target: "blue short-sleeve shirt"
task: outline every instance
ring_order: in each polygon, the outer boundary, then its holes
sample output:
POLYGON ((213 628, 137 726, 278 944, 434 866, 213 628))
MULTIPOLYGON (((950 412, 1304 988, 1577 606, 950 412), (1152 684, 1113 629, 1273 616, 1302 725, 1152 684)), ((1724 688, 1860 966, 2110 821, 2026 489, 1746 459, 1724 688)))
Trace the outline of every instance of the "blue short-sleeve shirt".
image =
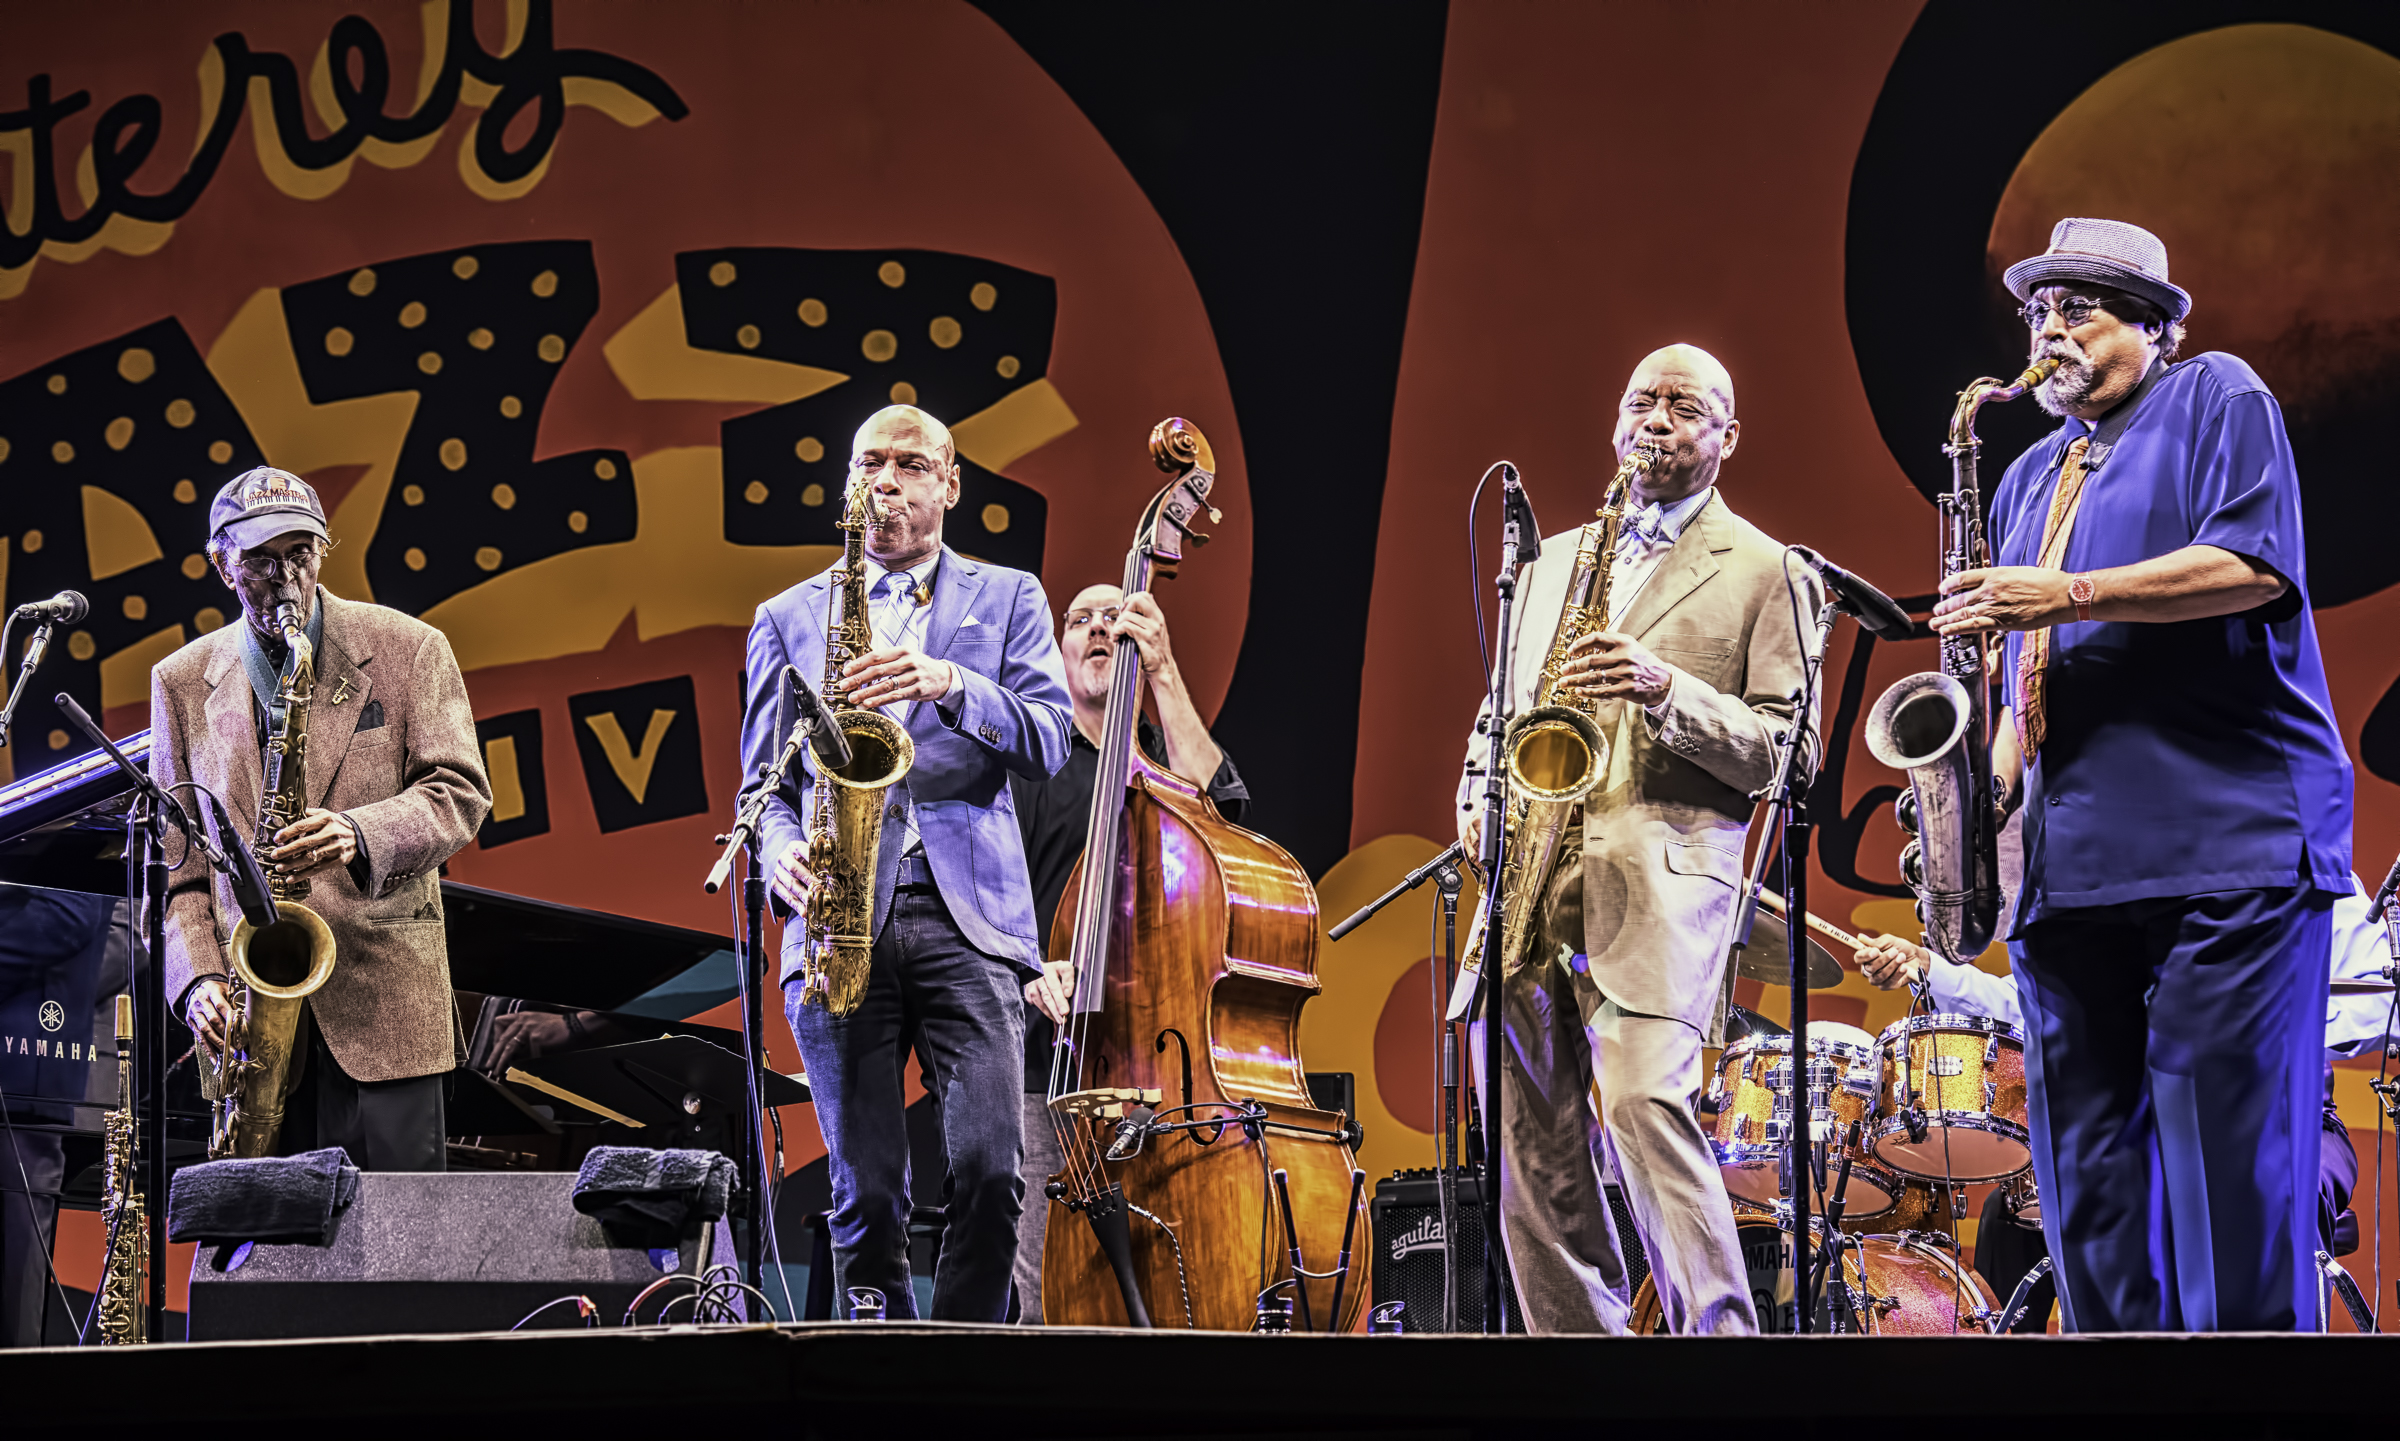
MULTIPOLYGON (((2055 627, 2044 746, 2027 777, 2024 890, 2016 914, 2018 931, 2053 910, 2231 889, 2303 885, 2338 895, 2350 889, 2352 770, 2335 721, 2309 606, 2297 475, 2277 401, 2241 359, 2209 352, 2158 374, 2117 441, 2087 482, 2063 564, 2072 573, 2124 566, 2203 543, 2266 563, 2291 586, 2279 600, 2236 615, 2174 623, 2070 622, 2055 627)), ((2034 565, 2066 446, 2091 428, 2072 418, 2010 466, 1992 500, 1991 535, 1998 565, 2034 565)), ((2016 671, 2027 634, 2009 634, 2005 672, 2010 706, 2021 704, 2016 671)))

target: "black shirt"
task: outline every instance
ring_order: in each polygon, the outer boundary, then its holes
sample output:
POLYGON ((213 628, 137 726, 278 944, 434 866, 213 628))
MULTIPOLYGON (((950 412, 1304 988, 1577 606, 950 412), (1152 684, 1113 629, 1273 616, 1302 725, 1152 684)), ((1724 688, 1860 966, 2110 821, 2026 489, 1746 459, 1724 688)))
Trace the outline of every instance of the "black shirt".
MULTIPOLYGON (((1066 885, 1085 849, 1099 757, 1097 746, 1071 725, 1070 754, 1059 771, 1040 782, 1012 774, 1010 785, 1023 843, 1039 931, 1045 953, 1066 885)), ((1054 1030, 1046 1017, 1029 1005, 1026 1011, 1026 1088, 1030 1093, 1048 1090, 1054 1030)), ((1247 806, 1249 794, 1229 755, 1221 755, 1220 765, 1204 789, 1226 819, 1238 823, 1247 806)), ((1168 764, 1163 729, 1145 716, 1138 723, 1137 738, 1143 752, 1161 766, 1168 764)))

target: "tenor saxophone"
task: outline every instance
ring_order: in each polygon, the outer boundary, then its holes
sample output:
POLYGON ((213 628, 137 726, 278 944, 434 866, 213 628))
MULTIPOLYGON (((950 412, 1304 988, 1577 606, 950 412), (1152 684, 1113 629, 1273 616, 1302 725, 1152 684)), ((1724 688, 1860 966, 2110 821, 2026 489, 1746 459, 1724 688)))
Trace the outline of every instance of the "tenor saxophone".
MULTIPOLYGON (((1605 775, 1610 744, 1595 718, 1600 699, 1560 688, 1575 643, 1607 627, 1610 619, 1613 566, 1631 481, 1663 458, 1655 442, 1641 441, 1628 453, 1607 486, 1595 518, 1580 529, 1561 615, 1527 711, 1510 722, 1501 751, 1508 784, 1498 887, 1503 965, 1511 970, 1525 954, 1569 816, 1605 775)), ((1458 987, 1452 994, 1451 1019, 1461 1019, 1470 1006, 1481 963, 1481 912, 1468 937, 1458 987)))
MULTIPOLYGON (((1903 677, 1880 697, 1867 717, 1864 739, 1876 761, 1908 774, 1911 786, 1895 804, 1896 820, 1913 837, 1901 852, 1902 873, 1916 893, 1927 945, 1952 963, 1969 963, 1989 945, 1997 928, 2000 898, 1997 846, 2000 818, 1991 761, 1992 724, 1984 642, 1979 636, 1950 636, 1940 643, 1940 669, 1903 677)), ((1945 450, 1953 465, 1953 487, 1938 500, 1943 534, 1942 573, 1946 577, 1989 564, 1977 467, 1980 445, 1974 425, 1983 404, 2013 400, 2046 381, 2061 362, 2044 357, 2011 381, 1980 378, 1958 395, 1945 450)))
POLYGON ((885 793, 913 767, 914 742, 897 720, 848 702, 842 668, 874 647, 865 590, 864 533, 881 508, 866 477, 854 475, 846 494, 841 522, 845 548, 829 594, 826 654, 821 689, 832 721, 848 739, 851 763, 835 770, 812 760, 816 773, 810 815, 808 865, 816 881, 805 914, 800 970, 802 1003, 823 1005, 835 1017, 855 1011, 866 990, 873 939, 873 911, 885 793))
POLYGON ((298 820, 307 808, 305 748, 314 686, 313 653, 296 605, 286 602, 276 606, 276 624, 289 649, 277 686, 282 718, 270 731, 264 750, 261 813, 251 847, 265 867, 279 919, 260 929, 244 918, 234 930, 228 953, 235 988, 234 1017, 205 1088, 215 1105, 209 1151, 211 1159, 264 1157, 273 1153, 296 1072, 293 1054, 302 1005, 332 976, 336 946, 325 920, 302 902, 312 888, 306 877, 287 874, 267 861, 276 833, 298 820))
POLYGON ((146 1341, 146 1305, 150 1239, 144 1198, 136 1186, 137 1155, 132 1058, 133 998, 127 993, 115 997, 115 1032, 118 1078, 118 1103, 104 1118, 103 1215, 107 1245, 99 1293, 98 1338, 101 1345, 139 1344, 146 1341))

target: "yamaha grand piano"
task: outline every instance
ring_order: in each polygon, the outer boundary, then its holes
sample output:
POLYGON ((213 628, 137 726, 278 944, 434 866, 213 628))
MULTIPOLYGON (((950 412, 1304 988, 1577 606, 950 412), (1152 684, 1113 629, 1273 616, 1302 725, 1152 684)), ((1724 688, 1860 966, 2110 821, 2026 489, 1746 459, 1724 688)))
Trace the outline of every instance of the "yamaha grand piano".
MULTIPOLYGON (((691 1038, 627 1062, 652 1092, 673 1089, 662 1070, 693 1078, 740 1067, 740 1032, 680 1019, 733 996, 732 941, 721 935, 528 898, 446 880, 441 882, 451 974, 468 1058, 487 1055, 498 1018, 523 1009, 578 1013, 596 1043, 618 1047, 670 1037, 691 1038), (644 1005, 643 997, 682 977, 672 1003, 644 1005)), ((593 1081, 596 1051, 583 1055, 557 1049, 489 1076, 469 1065, 456 1072, 449 1100, 453 1165, 573 1169, 592 1144, 663 1144, 667 1138, 628 1124, 622 1075, 610 1074, 616 1106, 589 1099, 571 1083, 593 1081)), ((92 752, 0 788, 0 882, 118 896, 129 894, 125 824, 133 786, 104 753, 92 752)), ((67 1205, 98 1206, 98 1096, 43 1098, 83 1102, 69 1133, 67 1205)), ((176 1165, 195 1158, 207 1128, 189 1058, 172 1066, 168 1085, 169 1153, 176 1165)), ((790 1079, 769 1073, 769 1105, 805 1101, 807 1092, 790 1079)), ((146 765, 151 738, 146 730, 117 743, 130 760, 146 765)), ((186 1057, 192 1041, 178 1020, 168 1020, 168 1057, 186 1057)), ((723 1116, 740 1098, 711 1095, 708 1110, 723 1116)), ((694 1111, 692 1091, 667 1098, 685 1111, 694 1111)), ((681 1145, 713 1141, 686 1135, 681 1145)))

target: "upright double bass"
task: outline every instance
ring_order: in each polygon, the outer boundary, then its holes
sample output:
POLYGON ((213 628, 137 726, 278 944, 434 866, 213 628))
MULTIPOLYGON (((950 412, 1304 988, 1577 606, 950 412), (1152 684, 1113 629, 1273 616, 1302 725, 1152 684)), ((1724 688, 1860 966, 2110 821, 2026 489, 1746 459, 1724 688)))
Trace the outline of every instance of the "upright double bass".
MULTIPOLYGON (((1275 843, 1224 820, 1201 786, 1149 760, 1135 745, 1143 672, 1128 643, 1112 670, 1085 854, 1063 897, 1048 952, 1076 963, 1071 1015, 1060 1032, 1047 1099, 1065 1163, 1053 1182, 1042 1281, 1047 1323, 1249 1330, 1264 1292, 1289 1297, 1302 1326, 1347 1330, 1365 1296, 1364 1284, 1329 1280, 1353 1233, 1365 1238, 1348 1118, 1312 1103, 1297 1046, 1300 1010, 1316 992, 1317 899, 1305 870, 1275 843)), ((1151 457, 1172 479, 1144 511, 1123 575, 1128 596, 1174 574, 1198 516, 1212 511, 1213 455, 1197 428, 1173 417, 1152 430, 1151 457)))

